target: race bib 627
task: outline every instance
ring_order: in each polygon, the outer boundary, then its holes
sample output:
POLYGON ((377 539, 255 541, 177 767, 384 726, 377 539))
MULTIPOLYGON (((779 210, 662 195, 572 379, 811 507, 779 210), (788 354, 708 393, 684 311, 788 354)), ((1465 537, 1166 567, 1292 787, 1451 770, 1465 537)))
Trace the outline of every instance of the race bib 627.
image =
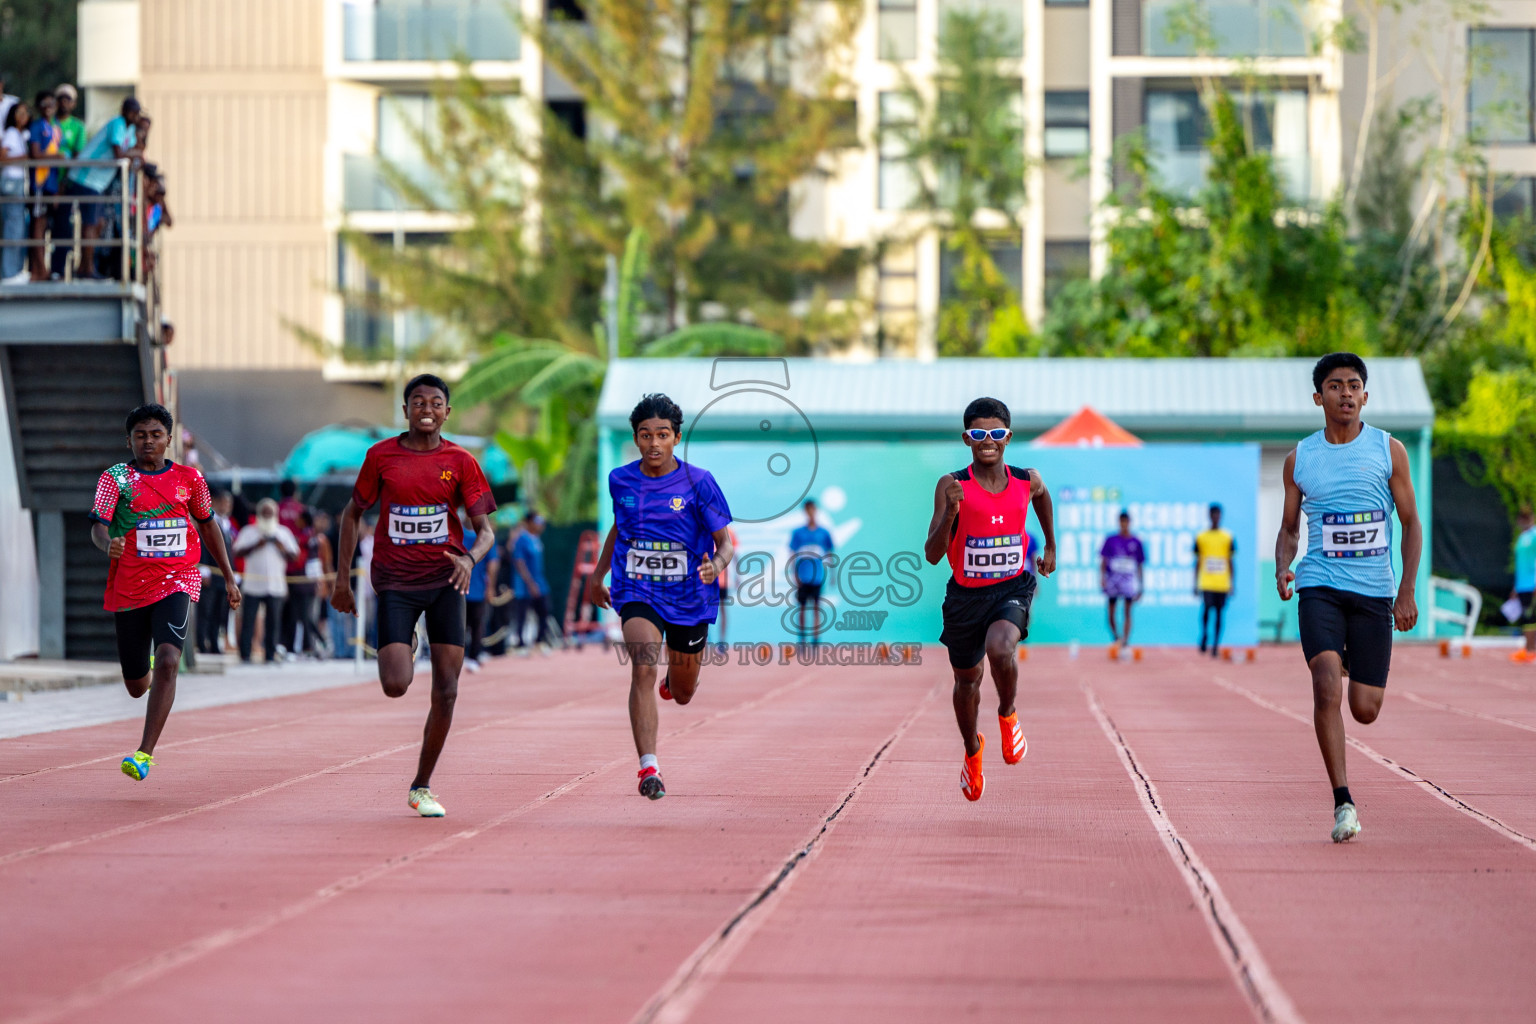
POLYGON ((142 557, 174 557, 186 555, 188 548, 188 520, 182 517, 141 520, 135 528, 137 553, 142 557))
POLYGON ((966 578, 1003 578, 1015 575, 1023 569, 1024 543, 1023 535, 1004 535, 989 537, 966 537, 963 567, 966 578))
POLYGON ((397 544, 446 544, 449 540, 448 518, 450 510, 448 505, 406 506, 390 504, 388 519, 388 535, 391 541, 397 544))
POLYGON ((1383 556, 1388 553, 1387 536, 1387 513, 1380 509, 1355 513, 1324 513, 1322 527, 1323 553, 1325 558, 1361 558, 1383 556))

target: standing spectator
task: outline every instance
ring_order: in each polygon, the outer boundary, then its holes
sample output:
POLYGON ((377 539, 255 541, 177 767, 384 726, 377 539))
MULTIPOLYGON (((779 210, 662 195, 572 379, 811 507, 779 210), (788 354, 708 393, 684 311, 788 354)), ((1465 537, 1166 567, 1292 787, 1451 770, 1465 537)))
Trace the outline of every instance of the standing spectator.
MULTIPOLYGON (((293 533, 300 552, 288 561, 286 568, 288 576, 297 577, 303 574, 307 556, 308 532, 304 525, 307 508, 297 494, 297 484, 291 478, 281 481, 278 508, 279 522, 293 533)), ((283 620, 280 643, 285 649, 297 652, 295 641, 298 625, 298 600, 290 599, 284 605, 283 620)))
POLYGON ((526 656, 528 651, 523 638, 523 627, 528 612, 532 611, 536 617, 536 633, 534 642, 544 655, 551 653, 547 642, 548 596, 549 587, 544 572, 544 547, 540 537, 545 527, 545 518, 530 509, 524 516, 523 530, 514 546, 512 554, 512 576, 514 595, 512 623, 513 638, 520 654, 526 656))
POLYGON ((485 645, 486 653, 498 657, 506 654, 509 639, 512 632, 513 594, 510 582, 513 550, 522 530, 521 520, 514 520, 510 525, 506 541, 497 548, 498 559, 494 573, 487 572, 488 620, 485 631, 487 635, 497 637, 494 641, 485 645))
MULTIPOLYGON (((330 627, 329 617, 326 613, 333 584, 335 566, 334 547, 330 538, 333 526, 332 517, 323 510, 315 510, 312 514, 309 548, 305 572, 306 577, 314 580, 318 602, 318 613, 312 616, 317 642, 323 633, 330 648, 334 653, 336 638, 330 627)), ((316 651, 323 656, 326 644, 320 644, 316 651)))
POLYGON ((0 71, 0 122, 4 119, 12 108, 19 103, 19 97, 6 91, 6 87, 10 77, 7 73, 0 71))
MULTIPOLYGON (((199 653, 213 655, 221 652, 221 635, 227 630, 229 611, 227 593, 223 577, 209 553, 205 549, 201 563, 203 586, 202 598, 198 604, 197 620, 198 638, 197 649, 199 653)), ((230 493, 221 491, 213 499, 214 523, 223 536, 226 550, 233 551, 235 538, 231 516, 233 501, 230 493)))
MULTIPOLYGON (((26 104, 17 101, 12 103, 5 116, 3 133, 0 137, 0 162, 6 165, 0 172, 0 195, 5 198, 0 212, 0 238, 8 242, 20 242, 26 240, 26 212, 27 178, 25 168, 19 164, 28 158, 30 111, 26 104)), ((0 284, 11 285, 28 283, 32 278, 26 266, 26 249, 18 245, 5 246, 0 256, 0 284)))
MULTIPOLYGON (((137 100, 131 97, 123 101, 120 115, 110 121, 88 141, 79 154, 81 161, 103 161, 129 158, 136 161, 142 157, 144 141, 136 131, 142 111, 137 100)), ((65 182, 65 194, 81 197, 83 201, 78 204, 83 237, 88 240, 99 238, 102 232, 103 203, 98 201, 107 194, 118 175, 116 167, 82 167, 70 171, 65 182)), ((89 279, 99 278, 95 265, 94 247, 84 245, 77 277, 89 279)))
MULTIPOLYGON (((42 244, 55 204, 46 200, 58 194, 60 173, 58 167, 36 167, 32 171, 31 192, 39 199, 32 207, 31 238, 36 244, 30 251, 31 279, 38 281, 48 280, 49 273, 44 261, 44 248, 42 244)), ((34 160, 59 160, 62 133, 55 121, 57 104, 53 94, 43 90, 35 98, 36 114, 31 123, 29 135, 29 155, 34 160)))
MULTIPOLYGON (((475 564, 471 571, 469 588, 466 594, 466 619, 468 631, 464 668, 472 672, 479 671, 481 658, 484 651, 483 638, 485 634, 488 588, 496 576, 499 566, 499 548, 493 544, 486 558, 475 564)), ((464 542, 467 548, 473 547, 477 535, 464 517, 464 542)))
POLYGON ((73 114, 77 103, 77 93, 73 85, 65 83, 58 86, 54 92, 57 103, 57 123, 61 131, 61 155, 67 159, 76 159, 86 144, 86 132, 84 122, 73 114))
POLYGON ((310 512, 306 509, 300 513, 297 529, 293 531, 300 550, 300 556, 289 563, 288 573, 289 577, 302 577, 303 582, 291 582, 283 619, 285 626, 284 641, 289 651, 295 656, 307 652, 319 655, 320 649, 314 611, 322 569, 318 540, 310 512))
POLYGON ((256 520, 241 530, 235 541, 235 555, 245 559, 242 591, 250 596, 242 605, 239 644, 241 662, 250 663, 258 607, 265 606, 264 645, 266 662, 276 661, 278 636, 281 628, 282 608, 288 592, 286 580, 286 562, 299 554, 299 547, 291 531, 279 522, 277 503, 268 497, 258 502, 256 520))
POLYGON ((1523 630, 1524 646, 1511 653, 1510 660, 1519 663, 1536 662, 1536 517, 1530 508, 1521 508, 1517 521, 1519 529, 1514 542, 1514 583, 1509 599, 1519 602, 1519 612, 1514 621, 1523 630))
POLYGON ((1128 510, 1122 510, 1119 517, 1119 530, 1104 541, 1100 554, 1101 588, 1107 599, 1109 624, 1115 643, 1121 646, 1128 646, 1132 623, 1132 606, 1143 594, 1145 554, 1142 542, 1131 533, 1131 517, 1128 510), (1117 601, 1123 601, 1123 627, 1117 627, 1115 610, 1117 601))

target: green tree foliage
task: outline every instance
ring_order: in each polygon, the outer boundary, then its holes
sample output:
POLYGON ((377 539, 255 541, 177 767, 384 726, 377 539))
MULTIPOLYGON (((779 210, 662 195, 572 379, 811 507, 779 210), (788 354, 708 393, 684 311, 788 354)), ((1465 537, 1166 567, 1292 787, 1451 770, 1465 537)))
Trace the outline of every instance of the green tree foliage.
POLYGON ((898 96, 914 117, 885 129, 882 143, 902 150, 914 171, 916 194, 910 208, 927 214, 944 234, 943 243, 954 258, 953 292, 940 305, 937 339, 940 355, 1015 354, 1015 342, 1024 323, 1018 296, 996 263, 992 249, 997 240, 1016 246, 1023 230, 1021 218, 1026 198, 1021 82, 1004 74, 1001 61, 1017 50, 1002 19, 994 14, 951 11, 945 15, 938 42, 938 67, 930 84, 904 77, 898 96))
POLYGON ((0 68, 7 74, 6 91, 19 96, 30 104, 36 92, 53 89, 61 83, 74 83, 77 74, 76 61, 78 0, 0 0, 0 68))

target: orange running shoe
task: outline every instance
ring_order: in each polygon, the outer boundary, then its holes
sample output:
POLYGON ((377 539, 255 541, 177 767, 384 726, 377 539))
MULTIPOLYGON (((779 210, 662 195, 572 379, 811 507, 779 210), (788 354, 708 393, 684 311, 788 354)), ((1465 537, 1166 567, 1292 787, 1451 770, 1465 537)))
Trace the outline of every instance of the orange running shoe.
POLYGON ((673 695, 669 687, 669 676, 665 676, 659 686, 658 693, 662 700, 674 700, 673 695))
POLYGON ((979 751, 973 756, 967 755, 964 760, 962 771, 962 791, 967 800, 972 801, 979 800, 983 793, 984 787, 984 777, 982 771, 982 761, 985 745, 984 736, 978 735, 979 751))
POLYGON ((1522 648, 1512 652, 1509 656, 1509 660, 1518 663, 1526 663, 1536 661, 1536 656, 1522 648))
POLYGON ((1009 765, 1018 764, 1027 754, 1027 741, 1018 720, 1017 711, 1005 717, 999 716, 1004 761, 1009 765))

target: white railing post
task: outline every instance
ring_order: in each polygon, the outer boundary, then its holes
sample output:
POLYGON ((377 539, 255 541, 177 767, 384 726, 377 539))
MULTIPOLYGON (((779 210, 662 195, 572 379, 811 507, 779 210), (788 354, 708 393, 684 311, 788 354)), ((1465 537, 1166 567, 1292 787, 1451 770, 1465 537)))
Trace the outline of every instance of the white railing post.
POLYGON ((356 623, 354 657, 355 668, 359 673, 364 669, 364 649, 366 634, 367 597, 363 579, 360 572, 355 589, 356 599, 356 623))

